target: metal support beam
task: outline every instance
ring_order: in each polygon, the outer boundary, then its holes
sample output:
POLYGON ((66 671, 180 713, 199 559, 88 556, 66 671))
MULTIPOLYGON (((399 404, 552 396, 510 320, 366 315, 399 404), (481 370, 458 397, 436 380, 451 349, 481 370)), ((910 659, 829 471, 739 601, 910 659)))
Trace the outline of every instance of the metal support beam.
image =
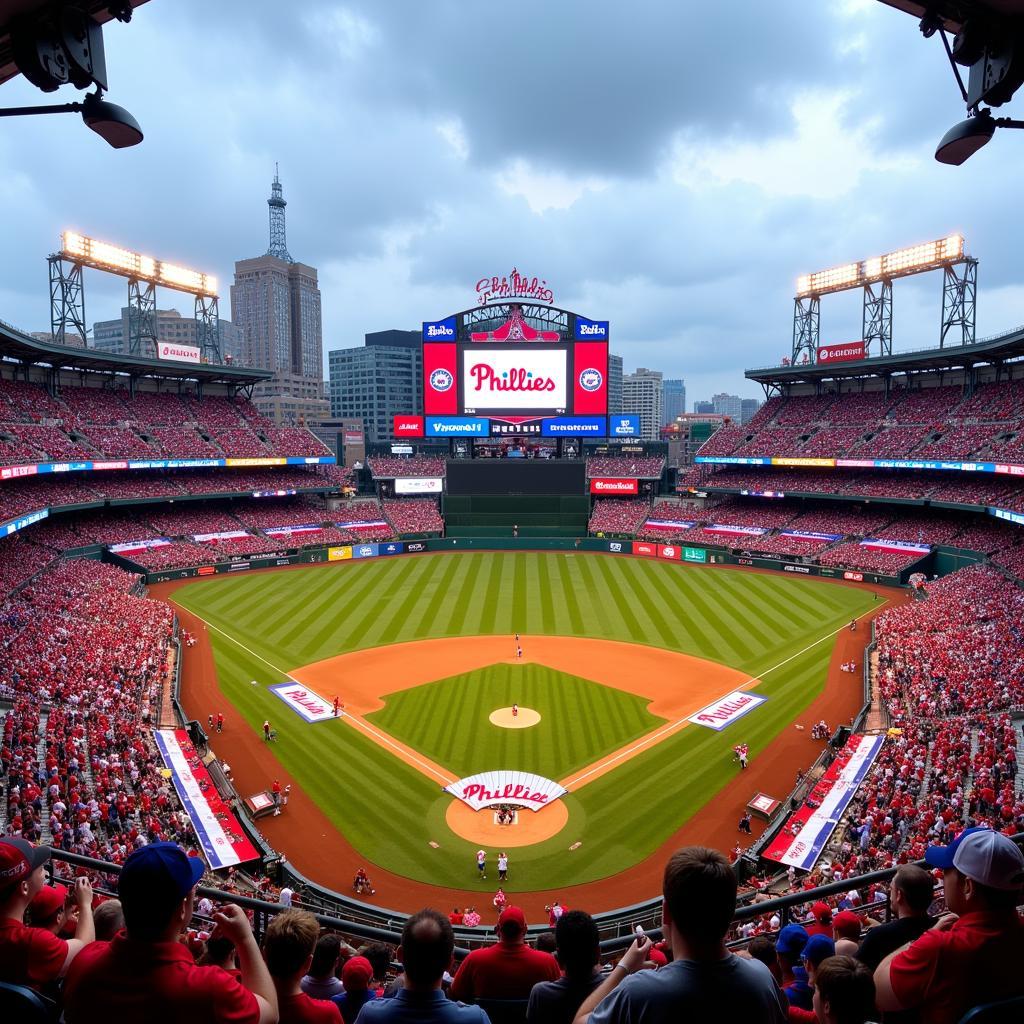
POLYGON ((950 332, 959 330, 959 336, 952 343, 956 345, 967 345, 975 343, 977 259, 966 258, 962 263, 944 267, 943 274, 942 316, 940 338, 940 348, 945 346, 947 336, 950 332))
POLYGON ((204 296, 196 295, 195 301, 196 340, 203 361, 220 366, 223 362, 221 354, 219 323, 219 305, 217 296, 204 296))
POLYGON ((878 282, 865 284, 863 290, 862 336, 866 353, 870 356, 892 356, 892 280, 884 279, 878 282))
POLYGON ((795 298, 792 356, 792 365, 800 365, 802 355, 806 357, 804 361, 816 364, 820 333, 820 299, 817 295, 795 298))
POLYGON ((86 339, 84 289, 82 278, 82 264, 64 260, 59 254, 48 256, 50 293, 51 321, 51 333, 54 344, 66 345, 69 328, 74 328, 85 343, 86 339))
POLYGON ((129 354, 157 357, 157 329, 155 284, 134 278, 129 278, 128 289, 129 354))

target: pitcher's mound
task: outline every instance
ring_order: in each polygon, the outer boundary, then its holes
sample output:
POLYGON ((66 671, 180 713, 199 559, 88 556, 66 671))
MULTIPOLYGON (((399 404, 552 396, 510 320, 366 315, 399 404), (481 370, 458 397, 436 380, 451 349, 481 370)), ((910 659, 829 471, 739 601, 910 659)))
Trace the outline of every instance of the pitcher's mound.
POLYGON ((513 717, 512 707, 496 709, 488 716, 491 723, 502 728, 515 729, 527 728, 538 724, 541 720, 541 713, 529 708, 519 707, 517 716, 513 717))
POLYGON ((488 810, 475 811, 460 800, 454 798, 446 810, 446 822, 451 831, 460 837, 472 843, 498 849, 528 846, 548 840, 562 831, 569 819, 568 808, 562 799, 543 806, 540 811, 520 810, 516 825, 496 825, 494 813, 488 810))

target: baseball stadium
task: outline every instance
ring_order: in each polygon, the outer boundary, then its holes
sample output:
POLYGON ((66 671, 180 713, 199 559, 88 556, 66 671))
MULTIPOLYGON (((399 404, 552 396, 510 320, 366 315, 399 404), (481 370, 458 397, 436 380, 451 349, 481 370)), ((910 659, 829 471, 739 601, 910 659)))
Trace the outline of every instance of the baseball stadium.
MULTIPOLYGON (((1024 731, 1024 327, 976 338, 977 255, 942 222, 935 240, 804 275, 795 284, 791 349, 744 374, 765 396, 753 419, 696 414, 657 424, 656 441, 613 392, 609 349, 617 323, 558 306, 546 281, 518 273, 481 280, 469 309, 423 309, 418 400, 394 421, 391 442, 371 442, 348 424, 330 435, 268 419, 253 399, 274 375, 222 357, 215 278, 68 230, 49 259, 52 336, 31 335, 0 320, 0 833, 10 838, 15 873, 45 846, 53 885, 112 898, 140 850, 174 844, 187 855, 202 902, 186 918, 188 942, 206 943, 236 903, 261 941, 279 915, 301 907, 344 946, 385 945, 392 982, 407 920, 426 906, 451 920, 456 965, 491 942, 510 906, 532 944, 572 909, 592 916, 605 966, 646 940, 667 940, 665 865, 681 847, 720 851, 739 885, 728 948, 822 924, 835 953, 841 915, 853 916, 854 942, 897 916, 889 881, 971 826, 1017 841, 1024 832, 1024 792, 1018 758, 1024 731), (84 279, 128 278, 133 348, 118 354, 72 343, 84 331, 84 279), (911 275, 942 277, 940 327, 930 347, 906 352, 893 344, 893 290, 911 275), (194 348, 157 342, 143 291, 160 285, 195 298, 194 348), (820 339, 821 304, 840 291, 864 295, 864 339, 833 346, 820 339)), ((526 1021, 527 1000, 517 995, 489 1006, 492 1021, 526 1021)), ((932 877, 928 896, 944 909, 943 881, 932 877)))

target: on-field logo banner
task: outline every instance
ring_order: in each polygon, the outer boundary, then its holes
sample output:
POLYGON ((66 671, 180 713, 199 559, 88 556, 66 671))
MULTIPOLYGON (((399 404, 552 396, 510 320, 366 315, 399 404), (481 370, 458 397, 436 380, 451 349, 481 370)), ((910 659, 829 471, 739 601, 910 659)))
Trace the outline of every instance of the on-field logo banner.
POLYGON ((333 705, 311 690, 293 681, 270 686, 270 690, 305 720, 310 723, 322 721, 335 717, 333 711, 333 705))
POLYGON ((734 691, 719 700, 703 708, 688 719, 689 722, 709 728, 715 731, 721 731, 765 702, 768 698, 746 691, 734 691))
POLYGON ((477 811, 493 804, 512 804, 536 811, 559 798, 567 792, 558 782, 531 773, 506 770, 481 773, 461 779, 447 786, 445 790, 477 811))

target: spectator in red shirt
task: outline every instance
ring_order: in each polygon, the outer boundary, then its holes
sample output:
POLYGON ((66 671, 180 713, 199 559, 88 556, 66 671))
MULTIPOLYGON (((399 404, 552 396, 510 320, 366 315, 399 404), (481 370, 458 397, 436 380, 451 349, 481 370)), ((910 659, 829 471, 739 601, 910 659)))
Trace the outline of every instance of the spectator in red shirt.
POLYGON ((93 942, 76 957, 64 986, 66 1024, 108 1024, 112 1021, 144 1020, 149 1024, 177 1024, 181 1021, 197 1020, 249 1024, 274 1024, 278 1018, 276 991, 243 910, 231 904, 214 913, 215 933, 231 939, 236 949, 242 979, 241 984, 217 966, 197 966, 181 938, 193 914, 195 889, 205 869, 201 860, 190 858, 173 843, 157 842, 139 848, 126 859, 119 878, 118 887, 126 928, 110 942, 93 942))
POLYGON ((87 878, 78 878, 75 887, 75 900, 80 909, 79 919, 74 938, 66 941, 47 928, 26 926, 23 922, 26 910, 34 899, 45 887, 45 865, 50 859, 50 849, 34 846, 22 838, 8 837, 0 839, 0 980, 37 989, 64 976, 73 960, 94 937, 94 928, 91 908, 92 888, 87 878))
POLYGON ((461 926, 463 923, 463 912, 456 906, 449 915, 449 921, 454 926, 461 926))
POLYGON ((833 917, 831 909, 826 903, 820 901, 813 903, 812 910, 813 922, 804 925, 808 937, 816 935, 823 935, 831 938, 833 934, 833 917))
POLYGON ((1015 910, 1024 888, 1024 855, 1010 839, 986 827, 969 828, 948 846, 931 846, 925 855, 928 863, 943 870, 943 884, 949 913, 916 940, 886 957, 875 971, 879 1008, 885 1012, 918 1008, 922 1024, 955 1024, 966 1011, 980 1003, 1024 994, 1024 978, 1019 967, 1024 961, 1024 925, 1015 910))
POLYGON ((499 941, 494 945, 472 951, 463 961, 454 979, 450 994, 453 1000, 470 1002, 480 999, 527 999, 534 984, 545 981, 556 981, 561 974, 557 961, 551 954, 532 949, 525 944, 526 920, 522 910, 515 906, 507 906, 500 915, 497 927, 499 941))
POLYGON ((313 999, 301 989, 301 980, 311 965, 320 927, 315 917, 307 911, 287 910, 275 916, 268 925, 263 942, 263 954, 277 993, 281 1024, 339 1024, 342 1018, 339 1008, 333 1002, 313 999))

